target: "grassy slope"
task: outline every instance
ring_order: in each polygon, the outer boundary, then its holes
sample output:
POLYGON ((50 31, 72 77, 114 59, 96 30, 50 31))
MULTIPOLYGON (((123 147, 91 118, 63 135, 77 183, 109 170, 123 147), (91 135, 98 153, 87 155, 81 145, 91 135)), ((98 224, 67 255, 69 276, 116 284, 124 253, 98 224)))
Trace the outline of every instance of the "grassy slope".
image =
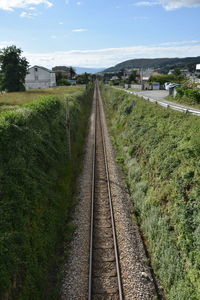
POLYGON ((200 118, 179 113, 156 106, 145 101, 118 91, 106 88, 103 93, 106 104, 110 126, 119 161, 124 169, 134 206, 134 212, 138 217, 138 221, 143 232, 151 255, 153 267, 161 282, 168 299, 172 300, 199 300, 200 290, 199 274, 200 260, 200 168, 199 162, 200 148, 200 118), (136 105, 131 109, 131 104, 134 99, 136 105))
POLYGON ((0 94, 0 111, 3 111, 17 108, 20 106, 25 104, 36 100, 39 98, 46 96, 54 96, 63 99, 67 93, 67 95, 72 94, 78 91, 83 91, 84 87, 60 87, 56 88, 42 89, 35 90, 31 90, 23 92, 17 92, 2 94, 0 94))
POLYGON ((76 177, 81 165, 81 153, 90 110, 90 102, 92 94, 89 90, 70 95, 69 103, 71 127, 72 157, 70 161, 68 154, 68 149, 66 123, 66 102, 62 99, 51 97, 45 97, 29 104, 16 111, 1 113, 0 118, 0 190, 1 196, 0 209, 1 213, 0 226, 0 248, 1 252, 0 261, 0 298, 4 296, 14 299, 26 300, 49 299, 46 295, 49 278, 48 274, 52 263, 54 263, 56 251, 64 236, 68 238, 65 232, 64 227, 70 216, 70 208, 74 205, 73 194, 75 189, 76 177))
MULTIPOLYGON (((200 104, 194 103, 195 102, 191 99, 184 97, 180 98, 176 97, 175 98, 171 96, 168 96, 164 98, 167 100, 173 102, 177 104, 180 104, 184 106, 184 105, 192 108, 200 109, 200 104)), ((138 91, 138 92, 142 90, 137 89, 133 89, 129 88, 128 91, 138 91)), ((115 86, 115 88, 122 89, 124 89, 125 91, 128 90, 119 86, 115 86)))
POLYGON ((188 106, 195 109, 196 107, 196 109, 200 109, 200 104, 194 103, 195 102, 188 98, 183 97, 185 98, 179 98, 175 97, 175 98, 171 96, 167 96, 166 99, 167 100, 174 102, 177 104, 181 104, 187 106, 188 106))

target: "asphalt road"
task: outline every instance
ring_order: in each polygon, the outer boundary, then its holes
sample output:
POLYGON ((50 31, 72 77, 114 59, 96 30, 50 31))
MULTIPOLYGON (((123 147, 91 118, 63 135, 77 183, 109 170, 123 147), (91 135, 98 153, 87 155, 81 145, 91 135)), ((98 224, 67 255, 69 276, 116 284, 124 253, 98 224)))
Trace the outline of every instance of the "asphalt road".
MULTIPOLYGON (((187 111, 193 114, 200 116, 200 109, 197 109, 191 106, 189 106, 177 103, 178 102, 169 101, 165 99, 169 94, 169 92, 165 90, 153 90, 155 91, 149 90, 144 90, 146 91, 142 91, 132 92, 140 97, 146 97, 153 100, 152 102, 158 101, 158 104, 163 106, 166 105, 164 106, 168 105, 171 109, 185 112, 187 111), (163 105, 162 104, 163 102, 163 105)), ((128 92, 130 93, 131 92, 127 90, 127 92, 128 92)))
POLYGON ((169 92, 165 90, 143 90, 145 91, 141 91, 135 92, 140 96, 144 96, 155 99, 156 100, 165 100, 165 96, 166 98, 169 94, 169 92))

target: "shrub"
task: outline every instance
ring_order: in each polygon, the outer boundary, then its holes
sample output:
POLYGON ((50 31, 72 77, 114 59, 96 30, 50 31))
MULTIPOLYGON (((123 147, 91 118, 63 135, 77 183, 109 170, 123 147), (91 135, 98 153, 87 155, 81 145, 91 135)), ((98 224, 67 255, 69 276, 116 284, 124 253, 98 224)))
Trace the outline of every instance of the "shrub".
POLYGON ((187 97, 196 103, 200 103, 200 92, 199 90, 189 89, 187 90, 185 90, 185 96, 187 97))
POLYGON ((184 89, 185 88, 180 87, 176 89, 177 93, 177 97, 183 97, 185 92, 184 89))
POLYGON ((186 102, 190 104, 199 104, 200 102, 200 90, 196 89, 190 89, 186 88, 182 87, 184 88, 177 88, 177 94, 176 99, 181 102, 186 102))
POLYGON ((58 86, 70 86, 71 84, 67 79, 63 78, 61 79, 57 82, 58 86))

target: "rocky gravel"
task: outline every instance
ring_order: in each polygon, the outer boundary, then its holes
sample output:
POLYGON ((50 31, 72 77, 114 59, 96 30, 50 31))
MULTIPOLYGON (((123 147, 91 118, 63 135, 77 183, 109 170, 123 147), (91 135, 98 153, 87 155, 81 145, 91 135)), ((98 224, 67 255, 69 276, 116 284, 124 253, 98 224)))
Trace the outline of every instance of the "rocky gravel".
POLYGON ((90 127, 85 147, 84 156, 83 169, 77 184, 77 190, 79 191, 77 195, 77 204, 72 224, 73 223, 76 227, 76 230, 72 241, 69 246, 68 253, 69 253, 67 261, 63 268, 63 281, 61 293, 61 300, 82 300, 87 299, 88 285, 88 279, 89 267, 88 263, 89 259, 89 247, 90 225, 90 205, 91 191, 92 169, 92 148, 94 132, 94 105, 92 111, 90 122, 90 127))
POLYGON ((153 279, 149 268, 148 261, 136 221, 132 217, 131 212, 132 208, 132 204, 129 198, 125 183, 122 178, 120 170, 115 161, 115 153, 109 135, 102 103, 101 102, 102 116, 102 120, 104 124, 105 139, 108 159, 110 176, 112 197, 114 212, 116 229, 120 260, 121 271, 124 299, 131 300, 137 299, 138 300, 147 300, 154 299, 156 295, 153 279))
MULTIPOLYGON (((126 186, 120 174, 120 170, 115 162, 115 155, 109 135, 103 110, 103 106, 101 106, 103 117, 104 130, 106 135, 105 140, 106 143, 112 194, 114 212, 116 227, 122 280, 124 296, 124 300, 151 300, 155 299, 156 293, 155 288, 142 241, 137 224, 133 219, 131 213, 132 205, 127 192, 126 186)), ((64 268, 64 275, 61 300, 76 300, 87 299, 88 285, 89 240, 90 226, 90 203, 91 187, 92 165, 92 154, 94 115, 94 106, 90 122, 90 128, 86 144, 83 170, 79 180, 79 192, 77 196, 77 205, 73 222, 77 228, 69 248, 69 257, 64 268)))

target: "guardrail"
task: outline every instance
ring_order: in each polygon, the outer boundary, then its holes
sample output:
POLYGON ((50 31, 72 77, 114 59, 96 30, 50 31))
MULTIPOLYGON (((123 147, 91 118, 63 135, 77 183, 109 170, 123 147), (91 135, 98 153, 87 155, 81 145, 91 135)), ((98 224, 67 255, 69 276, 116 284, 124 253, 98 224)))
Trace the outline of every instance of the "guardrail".
POLYGON ((123 91, 130 94, 136 95, 136 96, 144 99, 148 101, 159 105, 163 107, 172 109, 178 111, 186 113, 190 113, 194 115, 200 116, 200 110, 196 109, 188 108, 190 107, 185 107, 173 104, 159 100, 154 99, 143 95, 139 95, 139 93, 132 91, 125 90, 123 89, 115 88, 115 89, 123 91))

